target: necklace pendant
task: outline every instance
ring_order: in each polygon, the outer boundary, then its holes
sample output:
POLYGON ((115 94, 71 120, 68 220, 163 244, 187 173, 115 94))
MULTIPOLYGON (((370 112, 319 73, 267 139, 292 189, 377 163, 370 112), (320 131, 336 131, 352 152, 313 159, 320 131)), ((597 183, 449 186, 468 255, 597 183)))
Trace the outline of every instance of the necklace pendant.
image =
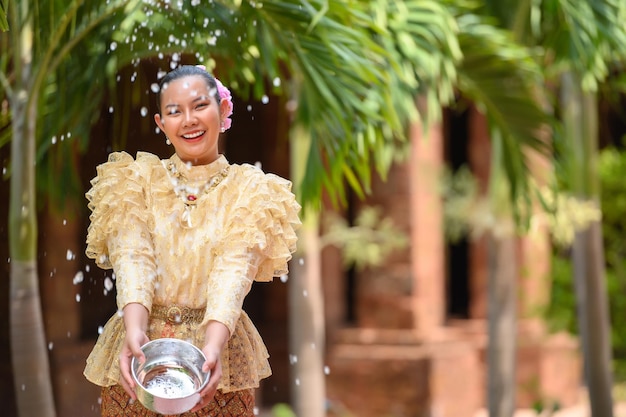
POLYGON ((191 213, 191 208, 194 206, 185 205, 185 208, 182 214, 182 219, 181 217, 183 227, 190 228, 192 228, 191 213))
POLYGON ((186 198, 187 200, 187 204, 195 204, 196 201, 198 197, 197 196, 193 194, 188 194, 186 198))

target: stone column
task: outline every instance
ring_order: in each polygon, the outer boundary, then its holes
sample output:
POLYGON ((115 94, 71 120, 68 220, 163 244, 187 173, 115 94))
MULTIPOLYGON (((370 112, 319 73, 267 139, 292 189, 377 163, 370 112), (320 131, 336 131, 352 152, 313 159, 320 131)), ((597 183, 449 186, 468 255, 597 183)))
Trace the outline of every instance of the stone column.
POLYGON ((430 336, 438 333, 433 331, 442 326, 445 319, 446 304, 445 291, 445 246, 442 219, 442 203, 438 189, 443 160, 443 129, 441 123, 434 124, 427 133, 420 123, 415 123, 410 129, 411 145, 411 154, 409 166, 410 182, 411 254, 411 270, 413 282, 413 309, 415 329, 421 334, 430 336))

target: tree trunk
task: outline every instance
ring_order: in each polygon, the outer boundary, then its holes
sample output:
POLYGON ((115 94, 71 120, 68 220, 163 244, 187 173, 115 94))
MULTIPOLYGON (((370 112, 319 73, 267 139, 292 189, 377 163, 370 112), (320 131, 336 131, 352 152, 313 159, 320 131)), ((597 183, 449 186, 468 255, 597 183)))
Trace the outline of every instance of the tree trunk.
MULTIPOLYGON (((612 386, 613 382, 612 369, 612 356, 610 336, 610 324, 605 277, 605 265, 601 222, 594 222, 586 229, 577 233, 572 250, 572 259, 578 308, 579 333, 582 340, 586 383, 589 393, 592 417, 613 417, 612 386)), ((565 73, 562 78, 562 96, 563 120, 566 138, 570 148, 568 153, 569 175, 572 190, 579 199, 592 202, 600 209, 599 196, 599 178, 596 166, 598 157, 597 153, 598 133, 597 99, 593 93, 582 91, 580 79, 574 73, 565 73)))
POLYGON ((516 240, 514 236, 499 236, 490 231, 488 238, 489 249, 488 304, 488 402, 489 416, 498 417, 512 417, 515 410, 517 315, 517 279, 518 271, 516 257, 516 240))
MULTIPOLYGON (((32 23, 29 17, 21 26, 13 25, 20 32, 18 64, 20 68, 18 86, 10 97, 10 103, 13 120, 12 126, 11 159, 12 165, 9 216, 9 246, 11 262, 10 293, 10 329, 12 365, 16 397, 17 410, 20 417, 51 417, 55 415, 55 410, 50 375, 49 360, 42 317, 38 283, 37 264, 37 215, 36 211, 35 164, 37 106, 37 93, 28 92, 32 61, 32 44, 33 30, 32 23)), ((15 7, 21 7, 22 17, 31 16, 28 9, 29 2, 23 2, 15 7)))
MULTIPOLYGON (((325 376, 324 371, 325 331, 323 300, 321 278, 321 263, 319 237, 319 216, 315 207, 306 207, 302 228, 298 232, 298 250, 290 267, 289 290, 289 339, 292 387, 292 396, 295 414, 299 417, 325 417, 325 376)), ((290 143, 292 176, 297 187, 302 176, 306 161, 310 144, 308 134, 301 129, 294 127, 290 143)))
POLYGON ((601 222, 594 222, 589 228, 584 231, 577 233, 572 249, 572 257, 574 269, 574 277, 578 307, 578 315, 579 327, 582 340, 585 369, 585 376, 589 393, 592 417, 613 417, 612 394, 612 374, 611 367, 612 357, 609 336, 609 320, 604 268, 604 257, 601 222))
POLYGON ((35 115, 36 101, 30 106, 31 110, 26 116, 26 108, 18 93, 18 99, 12 102, 13 120, 13 138, 11 144, 11 157, 12 165, 9 222, 9 237, 11 262, 10 305, 11 353, 17 409, 20 417, 34 417, 55 416, 55 411, 50 376, 48 351, 46 345, 39 293, 36 255, 37 241, 36 207, 35 200, 35 115))

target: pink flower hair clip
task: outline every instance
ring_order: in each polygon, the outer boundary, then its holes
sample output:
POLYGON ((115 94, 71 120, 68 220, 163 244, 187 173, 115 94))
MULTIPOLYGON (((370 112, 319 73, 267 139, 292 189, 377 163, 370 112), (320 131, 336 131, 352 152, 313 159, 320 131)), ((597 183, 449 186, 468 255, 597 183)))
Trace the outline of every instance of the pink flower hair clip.
MULTIPOLYGON (((218 94, 221 101, 225 101, 227 103, 226 112, 224 116, 222 123, 221 131, 222 133, 231 127, 232 121, 230 118, 233 112, 233 108, 232 97, 230 90, 222 84, 218 78, 213 76, 216 83, 218 94)), ((203 65, 195 65, 199 68, 206 71, 206 67, 203 65)))

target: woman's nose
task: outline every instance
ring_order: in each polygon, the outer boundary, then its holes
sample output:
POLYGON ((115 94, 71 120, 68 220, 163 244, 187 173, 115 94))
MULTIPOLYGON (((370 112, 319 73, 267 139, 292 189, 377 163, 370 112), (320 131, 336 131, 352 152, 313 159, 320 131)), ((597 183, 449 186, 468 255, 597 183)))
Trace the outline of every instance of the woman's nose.
POLYGON ((193 113, 189 111, 188 111, 184 113, 184 119, 183 121, 184 125, 191 125, 195 124, 197 120, 193 113))

